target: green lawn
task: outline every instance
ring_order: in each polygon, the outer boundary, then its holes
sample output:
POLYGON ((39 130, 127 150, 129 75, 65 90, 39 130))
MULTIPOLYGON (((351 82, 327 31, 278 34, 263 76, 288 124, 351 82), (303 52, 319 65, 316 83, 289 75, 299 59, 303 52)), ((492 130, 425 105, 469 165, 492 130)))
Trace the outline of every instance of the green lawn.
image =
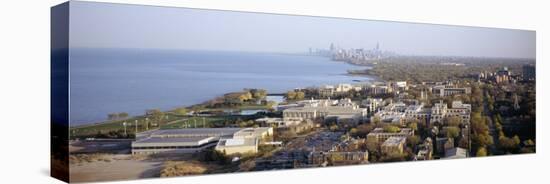
POLYGON ((202 110, 225 110, 229 109, 238 110, 265 110, 270 108, 270 106, 266 105, 246 104, 248 105, 243 105, 235 107, 229 107, 211 108, 206 108, 202 110))
MULTIPOLYGON (((135 131, 135 125, 136 119, 138 124, 138 132, 141 132, 147 130, 145 116, 136 116, 127 119, 121 120, 108 121, 96 124, 91 125, 87 125, 72 127, 70 129, 71 137, 92 137, 100 131, 103 133, 106 133, 111 131, 115 131, 124 130, 123 122, 127 122, 127 132, 132 135, 135 131)), ((170 113, 166 113, 165 117, 161 122, 170 122, 184 118, 181 116, 174 115, 170 113)), ((158 127, 151 127, 150 125, 149 129, 153 129, 158 127)))
POLYGON ((223 126, 225 121, 234 119, 236 117, 224 116, 215 116, 211 117, 190 117, 182 119, 172 123, 161 126, 161 129, 168 129, 187 128, 201 128, 206 127, 206 128, 223 126))
MULTIPOLYGON (((126 131, 130 134, 135 134, 135 123, 137 119, 138 131, 139 132, 157 128, 166 129, 204 127, 224 127, 226 121, 236 120, 236 117, 232 116, 196 117, 189 117, 173 114, 175 113, 169 111, 165 113, 165 118, 163 119, 160 127, 149 126, 147 129, 145 116, 137 116, 122 120, 117 120, 107 121, 95 124, 71 127, 70 132, 71 137, 87 138, 96 136, 100 132, 104 134, 113 131, 124 131, 123 122, 127 123, 126 131)), ((245 105, 237 107, 227 108, 222 109, 249 110, 267 109, 270 107, 266 105, 253 105, 245 105)), ((221 110, 222 108, 218 109, 205 109, 208 110, 221 110)))

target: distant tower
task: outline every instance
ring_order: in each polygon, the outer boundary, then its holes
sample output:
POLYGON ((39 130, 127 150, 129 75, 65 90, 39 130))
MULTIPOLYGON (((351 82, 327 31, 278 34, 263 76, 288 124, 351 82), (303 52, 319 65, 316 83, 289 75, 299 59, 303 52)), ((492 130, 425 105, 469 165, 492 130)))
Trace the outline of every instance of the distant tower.
POLYGON ((382 56, 382 52, 380 51, 380 47, 378 41, 376 45, 374 52, 375 54, 374 58, 375 56, 375 59, 380 59, 382 56))
POLYGON ((330 51, 333 52, 335 51, 335 47, 333 43, 331 43, 330 46, 330 51))

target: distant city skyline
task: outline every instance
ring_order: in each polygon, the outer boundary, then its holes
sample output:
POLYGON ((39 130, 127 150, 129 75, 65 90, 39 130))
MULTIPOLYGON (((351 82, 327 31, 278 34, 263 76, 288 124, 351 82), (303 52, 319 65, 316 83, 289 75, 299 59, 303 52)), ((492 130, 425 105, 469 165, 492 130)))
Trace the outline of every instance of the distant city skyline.
POLYGON ((391 51, 403 55, 469 56, 474 57, 493 57, 536 58, 536 31, 423 24, 320 17, 210 10, 101 3, 71 1, 70 46, 74 48, 127 48, 205 50, 261 52, 281 52, 290 53, 307 52, 309 48, 328 49, 331 43, 343 48, 375 48, 378 42, 381 50, 391 51))

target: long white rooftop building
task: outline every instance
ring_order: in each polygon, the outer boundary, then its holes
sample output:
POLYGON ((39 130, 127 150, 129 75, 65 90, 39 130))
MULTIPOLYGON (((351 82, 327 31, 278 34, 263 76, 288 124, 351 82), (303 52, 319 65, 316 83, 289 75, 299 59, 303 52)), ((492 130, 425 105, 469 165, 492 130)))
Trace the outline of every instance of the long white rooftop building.
POLYGON ((270 127, 264 127, 260 128, 198 128, 178 129, 156 130, 139 133, 137 137, 136 141, 132 142, 132 154, 145 154, 168 153, 194 153, 199 152, 207 148, 211 148, 216 146, 220 140, 237 139, 251 139, 260 140, 265 137, 273 135, 273 129, 270 127))

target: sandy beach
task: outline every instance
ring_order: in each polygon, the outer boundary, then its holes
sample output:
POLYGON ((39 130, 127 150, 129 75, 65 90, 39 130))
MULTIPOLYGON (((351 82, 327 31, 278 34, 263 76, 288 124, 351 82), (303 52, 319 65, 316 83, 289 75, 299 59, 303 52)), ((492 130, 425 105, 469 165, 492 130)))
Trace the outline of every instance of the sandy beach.
POLYGON ((163 161, 157 161, 133 159, 131 155, 122 155, 118 154, 116 155, 105 155, 101 156, 106 160, 90 162, 70 163, 70 178, 71 182, 84 182, 118 180, 126 180, 142 178, 158 177, 163 165, 163 161))

